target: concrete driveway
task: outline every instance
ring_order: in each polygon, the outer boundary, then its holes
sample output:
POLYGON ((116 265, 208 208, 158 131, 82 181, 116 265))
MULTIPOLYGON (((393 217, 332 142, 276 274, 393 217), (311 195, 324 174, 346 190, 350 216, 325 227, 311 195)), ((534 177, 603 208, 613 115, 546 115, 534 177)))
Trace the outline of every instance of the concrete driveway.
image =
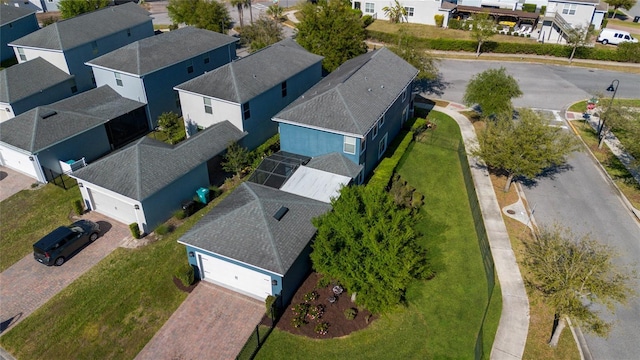
POLYGON ((192 359, 235 359, 256 326, 261 320, 265 311, 264 303, 241 295, 229 290, 201 281, 169 319, 137 356, 135 360, 192 359))
POLYGON ((31 187, 31 184, 36 183, 36 180, 16 171, 6 167, 0 165, 0 202, 10 197, 21 190, 28 189, 31 187))
POLYGON ((105 257, 121 244, 124 240, 130 237, 130 231, 126 226, 94 212, 82 216, 83 218, 95 221, 100 225, 101 235, 95 242, 88 245, 61 266, 45 266, 34 260, 33 255, 30 254, 0 274, 0 334, 21 321, 105 257))

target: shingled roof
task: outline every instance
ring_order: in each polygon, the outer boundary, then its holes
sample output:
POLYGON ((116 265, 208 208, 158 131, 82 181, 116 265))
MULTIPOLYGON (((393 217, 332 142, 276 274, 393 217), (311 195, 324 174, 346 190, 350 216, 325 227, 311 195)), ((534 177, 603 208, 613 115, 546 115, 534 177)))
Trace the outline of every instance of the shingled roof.
POLYGON ((358 165, 341 154, 336 152, 333 152, 328 154, 314 157, 304 166, 331 173, 349 177, 353 179, 358 176, 363 167, 362 165, 358 165))
POLYGON ((124 98, 108 86, 103 86, 51 104, 37 107, 4 122, 0 123, 0 141, 19 149, 25 150, 33 154, 37 153, 47 148, 79 134, 92 129, 120 116, 146 105, 136 101, 124 98))
POLYGON ((0 71, 0 102, 8 103, 12 103, 38 93, 49 88, 74 78, 74 76, 66 73, 42 58, 38 58, 12 66, 0 71))
POLYGON ((216 124, 200 132, 177 145, 170 145, 148 137, 143 137, 137 141, 73 173, 74 177, 110 190, 127 197, 141 201, 147 198, 195 168, 224 151, 230 142, 240 140, 245 134, 227 121, 216 124))
POLYGON ((39 48, 64 51, 103 38, 107 36, 136 26, 152 20, 148 12, 135 3, 128 3, 121 5, 108 7, 88 13, 82 14, 72 18, 56 22, 10 43, 11 46, 39 48))
POLYGON ((312 219, 330 210, 330 205, 316 200, 306 198, 254 183, 246 182, 242 184, 208 213, 177 242, 215 253, 284 276, 315 234, 317 229, 310 223, 312 219), (284 207, 289 210, 279 221, 273 215, 284 207))
POLYGON ((244 103, 279 84, 314 64, 322 62, 323 57, 308 52, 294 41, 290 39, 286 39, 232 62, 175 87, 176 89, 237 103, 244 103))
POLYGON ((34 10, 13 6, 2 4, 0 4, 0 26, 3 26, 14 21, 35 13, 34 10))
MULTIPOLYGON (((237 38, 211 31, 192 27, 185 27, 179 29, 137 41, 87 62, 87 65, 104 68, 141 76, 197 56, 238 41, 237 38)), ((235 57, 235 48, 233 54, 235 57)))
POLYGON ((416 77, 418 70, 386 48, 377 50, 361 55, 346 62, 327 76, 279 113, 274 116, 273 121, 288 123, 361 137, 367 133, 395 100, 416 77))

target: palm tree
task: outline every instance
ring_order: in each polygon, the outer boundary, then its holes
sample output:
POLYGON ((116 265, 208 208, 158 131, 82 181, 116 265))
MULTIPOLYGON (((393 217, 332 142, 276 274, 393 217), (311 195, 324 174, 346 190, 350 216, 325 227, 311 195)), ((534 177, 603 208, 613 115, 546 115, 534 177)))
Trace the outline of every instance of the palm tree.
POLYGON ((268 7, 267 12, 266 10, 267 15, 271 16, 276 22, 280 22, 281 19, 283 15, 283 9, 277 5, 272 5, 268 7))
POLYGON ((401 5, 398 0, 395 0, 395 5, 391 7, 387 6, 382 8, 384 12, 385 16, 387 16, 391 22, 395 23, 402 22, 404 18, 406 20, 408 14, 406 8, 401 5))
POLYGON ((230 0, 230 3, 231 5, 236 7, 238 11, 239 19, 240 23, 240 27, 243 27, 243 9, 246 0, 230 0))
POLYGON ((250 13, 250 20, 251 24, 253 24, 252 7, 252 0, 244 0, 244 7, 247 8, 248 6, 250 13))

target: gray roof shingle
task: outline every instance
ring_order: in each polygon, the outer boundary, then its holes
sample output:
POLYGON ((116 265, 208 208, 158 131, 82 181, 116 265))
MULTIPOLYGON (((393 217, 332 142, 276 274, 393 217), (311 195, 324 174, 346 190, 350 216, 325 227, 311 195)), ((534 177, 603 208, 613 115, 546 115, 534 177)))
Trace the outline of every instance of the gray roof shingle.
POLYGON ((81 180, 97 185, 133 199, 141 201, 147 198, 198 166, 224 151, 230 142, 240 140, 245 134, 227 121, 216 124, 200 132, 181 143, 173 146, 148 137, 144 137, 133 143, 85 167, 74 172, 74 176, 81 180))
POLYGON ((35 13, 34 10, 13 6, 6 4, 0 4, 0 26, 4 26, 4 25, 19 19, 35 13))
POLYGON ((254 183, 245 182, 201 219, 194 227, 178 240, 181 244, 186 244, 218 254, 282 275, 286 273, 315 234, 317 229, 310 223, 312 219, 330 210, 330 205, 316 200, 306 198, 254 183), (272 216, 283 206, 290 209, 279 222, 272 216))
POLYGON ((0 102, 12 103, 38 93, 44 90, 74 78, 74 76, 66 73, 42 58, 39 57, 32 60, 12 66, 0 71, 0 102))
POLYGON ((244 103, 279 84, 314 64, 321 62, 323 57, 308 52, 294 41, 290 39, 286 39, 232 62, 175 87, 177 89, 237 103, 244 103))
POLYGON ((64 51, 102 38, 152 20, 148 12, 135 3, 127 3, 122 5, 108 7, 68 19, 56 22, 10 43, 11 45, 64 51))
POLYGON ((139 102, 124 98, 108 86, 103 86, 51 104, 37 107, 4 122, 0 123, 0 141, 7 144, 34 154, 67 139, 94 128, 122 115, 146 105, 139 102))
POLYGON ((341 154, 336 152, 333 152, 328 154, 315 157, 310 160, 305 166, 311 168, 349 177, 353 179, 358 176, 363 167, 362 165, 358 165, 341 154))
POLYGON ((211 31, 192 27, 183 28, 140 40, 89 61, 88 65, 96 66, 136 75, 144 75, 160 69, 186 60, 238 41, 237 38, 211 31))
POLYGON ((416 77, 418 70, 386 48, 377 50, 361 55, 346 62, 327 76, 279 113, 274 116, 273 120, 292 123, 355 135, 364 136, 405 88, 416 77))

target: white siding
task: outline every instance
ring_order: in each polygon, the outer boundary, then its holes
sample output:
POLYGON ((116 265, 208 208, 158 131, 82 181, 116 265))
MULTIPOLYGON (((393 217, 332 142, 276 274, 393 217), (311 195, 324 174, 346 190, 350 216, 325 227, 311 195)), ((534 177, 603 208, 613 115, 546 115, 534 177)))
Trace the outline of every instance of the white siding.
MULTIPOLYGON (((49 62, 63 71, 68 74, 70 73, 68 66, 63 53, 62 52, 42 50, 43 49, 22 48, 27 61, 40 57, 49 62)), ((18 51, 18 47, 14 47, 14 51, 17 58, 20 64, 26 61, 20 59, 18 51)))
POLYGON ((231 263, 227 261, 213 257, 198 252, 197 257, 201 271, 201 275, 203 279, 228 288, 263 301, 268 296, 272 294, 271 276, 237 265, 231 263))
POLYGON ((216 99, 211 99, 212 109, 212 114, 205 113, 203 96, 182 91, 178 91, 179 93, 181 106, 186 127, 189 129, 191 123, 201 127, 206 128, 214 124, 228 120, 235 126, 242 131, 244 131, 242 118, 241 105, 216 99))
POLYGON ((111 70, 94 67, 91 67, 96 81, 96 88, 104 85, 108 85, 122 96, 129 99, 147 104, 147 99, 144 87, 143 80, 139 77, 123 73, 119 73, 122 82, 122 86, 119 86, 116 82, 115 71, 111 70))
POLYGON ((12 118, 15 116, 13 112, 13 110, 10 104, 6 103, 0 102, 0 122, 3 122, 12 118))
POLYGON ((44 183, 46 182, 39 167, 40 167, 36 156, 34 156, 20 152, 10 147, 0 143, 0 164, 25 174, 39 181, 44 183), (33 160, 28 159, 31 156, 33 160))
MULTIPOLYGON (((400 0, 400 4, 405 7, 410 7, 414 8, 413 15, 408 17, 407 22, 430 25, 435 25, 435 21, 434 16, 437 14, 441 14, 445 16, 445 19, 448 15, 448 12, 438 10, 441 2, 440 0, 420 0, 404 1, 400 0)), ((387 6, 393 6, 392 2, 388 0, 363 0, 358 2, 360 2, 363 15, 374 15, 370 13, 365 13, 365 3, 373 3, 377 19, 388 20, 383 10, 382 9, 387 6)), ((352 4, 356 3, 352 0, 352 4)))
POLYGON ((142 233, 146 228, 146 220, 140 203, 137 201, 96 185, 89 183, 85 183, 82 179, 77 179, 78 183, 83 185, 79 188, 86 208, 96 211, 126 224, 137 222, 142 233), (140 209, 134 209, 137 204, 140 209))

